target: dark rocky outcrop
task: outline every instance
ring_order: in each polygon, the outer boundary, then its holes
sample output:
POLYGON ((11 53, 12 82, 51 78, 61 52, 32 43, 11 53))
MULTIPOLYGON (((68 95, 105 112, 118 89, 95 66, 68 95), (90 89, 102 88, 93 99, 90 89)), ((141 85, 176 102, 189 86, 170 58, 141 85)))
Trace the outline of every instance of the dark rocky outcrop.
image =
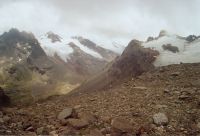
POLYGON ((179 52, 179 48, 175 46, 173 46, 170 44, 166 44, 162 45, 162 48, 165 50, 171 51, 171 52, 175 53, 179 52))
POLYGON ((8 106, 10 103, 10 99, 5 93, 3 89, 3 88, 0 87, 0 107, 4 106, 8 106))
POLYGON ((48 32, 47 34, 47 38, 49 38, 50 39, 52 43, 58 42, 62 42, 61 41, 62 38, 58 35, 52 32, 48 32))
POLYGON ((151 37, 148 37, 146 42, 149 42, 155 40, 155 38, 150 36, 151 37))
POLYGON ((113 62, 112 68, 108 71, 111 71, 112 75, 118 77, 120 76, 121 77, 133 76, 134 77, 139 75, 146 71, 147 71, 153 68, 154 67, 152 63, 155 61, 157 55, 158 57, 159 53, 160 52, 151 49, 149 48, 144 48, 141 46, 141 42, 137 40, 132 40, 119 58, 118 57, 114 63, 113 62))
POLYGON ((200 38, 200 36, 192 35, 190 35, 186 37, 186 39, 188 42, 192 42, 200 38))
POLYGON ((127 78, 131 78, 136 77, 140 75, 144 72, 151 70, 154 68, 153 62, 156 60, 156 56, 158 56, 160 52, 151 49, 149 48, 145 48, 141 46, 141 42, 137 40, 132 40, 128 45, 120 57, 117 57, 113 62, 109 64, 103 72, 90 80, 72 92, 88 91, 99 90, 101 90, 112 87, 115 84, 117 84, 127 78))

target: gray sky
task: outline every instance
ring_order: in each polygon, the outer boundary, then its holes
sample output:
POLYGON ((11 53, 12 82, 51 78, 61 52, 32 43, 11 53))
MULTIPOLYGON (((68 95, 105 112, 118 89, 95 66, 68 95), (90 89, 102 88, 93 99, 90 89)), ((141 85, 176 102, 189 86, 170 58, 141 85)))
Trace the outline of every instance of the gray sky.
POLYGON ((6 31, 12 27, 16 27, 22 30, 32 31, 36 34, 41 34, 49 31, 53 31, 59 33, 64 33, 69 36, 80 35, 85 36, 85 37, 106 43, 110 41, 116 41, 123 44, 127 43, 134 38, 144 40, 149 36, 157 36, 160 30, 162 29, 185 36, 185 35, 194 34, 200 35, 200 0, 0 0, 0 32, 6 31))

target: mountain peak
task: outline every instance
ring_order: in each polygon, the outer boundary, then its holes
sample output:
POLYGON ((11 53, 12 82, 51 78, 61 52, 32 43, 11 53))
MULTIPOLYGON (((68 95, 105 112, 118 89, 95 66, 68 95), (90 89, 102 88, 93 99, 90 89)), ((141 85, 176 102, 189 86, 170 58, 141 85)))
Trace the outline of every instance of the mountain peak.
POLYGON ((18 41, 22 42, 26 42, 28 41, 34 43, 38 42, 37 41, 34 35, 32 34, 34 33, 31 33, 23 31, 19 31, 18 29, 14 28, 11 29, 7 32, 3 33, 1 36, 1 40, 3 40, 9 42, 10 44, 17 43, 18 41))
POLYGON ((51 31, 50 31, 46 33, 48 39, 49 38, 50 39, 52 43, 61 42, 62 38, 63 37, 61 37, 57 34, 56 34, 51 31))
POLYGON ((170 34, 165 30, 161 30, 158 37, 168 36, 166 35, 170 34))

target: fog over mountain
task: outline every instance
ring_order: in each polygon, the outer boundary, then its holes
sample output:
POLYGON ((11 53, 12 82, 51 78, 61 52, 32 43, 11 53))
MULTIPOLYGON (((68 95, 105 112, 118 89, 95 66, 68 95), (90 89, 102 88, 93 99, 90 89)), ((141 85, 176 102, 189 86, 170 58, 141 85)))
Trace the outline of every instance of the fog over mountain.
POLYGON ((199 16, 200 10, 199 6, 200 2, 199 0, 158 0, 109 0, 70 0, 23 0, 0 0, 0 17, 1 15, 0 24, 0 32, 6 31, 13 27, 23 30, 30 31, 37 35, 40 35, 48 31, 54 31, 59 34, 62 33, 69 36, 80 35, 93 40, 98 43, 107 45, 108 46, 113 42, 117 42, 126 46, 130 39, 134 38, 142 40, 146 39, 149 35, 156 35, 162 29, 185 36, 191 34, 199 35, 200 27, 200 20, 199 16))
POLYGON ((27 136, 45 135, 50 136, 162 136, 200 136, 200 0, 0 0, 0 136, 22 135, 27 136))

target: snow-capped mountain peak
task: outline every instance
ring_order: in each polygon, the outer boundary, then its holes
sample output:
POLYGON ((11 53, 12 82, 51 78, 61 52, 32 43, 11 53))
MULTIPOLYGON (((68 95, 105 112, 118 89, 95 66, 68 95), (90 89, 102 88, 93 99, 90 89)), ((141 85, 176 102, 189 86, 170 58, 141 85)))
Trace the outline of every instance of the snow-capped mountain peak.
POLYGON ((93 42, 87 39, 85 39, 82 37, 77 36, 73 37, 61 36, 50 31, 43 35, 38 37, 39 42, 41 43, 41 46, 44 50, 48 56, 55 56, 55 54, 60 57, 60 58, 66 62, 68 62, 67 61, 72 53, 73 53, 75 48, 72 48, 69 44, 69 43, 73 43, 74 44, 78 47, 84 52, 89 55, 98 59, 109 61, 113 60, 117 55, 117 53, 115 53, 109 50, 99 46, 93 42))
POLYGON ((62 37, 61 37, 57 34, 54 33, 50 31, 46 33, 46 37, 50 39, 52 43, 58 42, 62 42, 62 37))
POLYGON ((199 62, 200 60, 200 41, 199 37, 191 35, 191 36, 186 37, 182 37, 174 34, 170 34, 165 31, 161 31, 158 37, 154 38, 153 37, 149 38, 148 38, 147 42, 145 42, 142 44, 144 47, 153 49, 159 51, 160 55, 157 58, 154 64, 156 66, 163 66, 171 64, 188 63, 192 63, 199 62))

